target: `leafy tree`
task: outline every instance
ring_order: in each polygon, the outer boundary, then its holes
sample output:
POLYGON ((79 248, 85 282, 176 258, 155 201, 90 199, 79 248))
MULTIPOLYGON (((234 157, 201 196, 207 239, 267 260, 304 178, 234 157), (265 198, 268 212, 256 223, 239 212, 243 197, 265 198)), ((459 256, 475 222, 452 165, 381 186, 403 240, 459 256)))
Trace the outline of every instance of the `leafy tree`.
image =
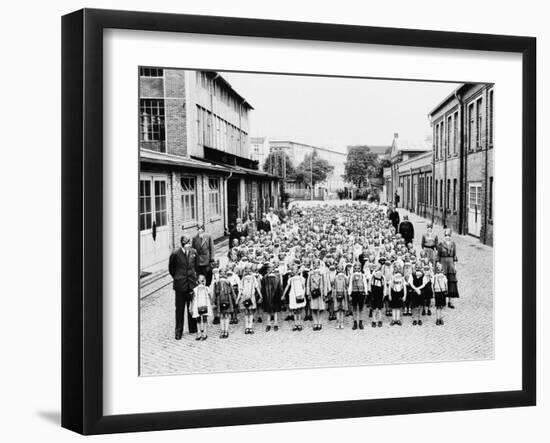
POLYGON ((325 181, 335 168, 328 161, 319 157, 315 149, 312 154, 306 154, 303 161, 297 167, 293 178, 299 182, 305 183, 308 186, 315 186, 315 184, 325 181))
POLYGON ((283 151, 275 150, 277 151, 271 151, 265 160, 263 166, 263 170, 274 175, 278 176, 280 178, 284 178, 293 177, 295 173, 295 169, 287 153, 283 151), (286 174, 283 174, 283 170, 285 170, 286 174))
POLYGON ((378 178, 382 176, 382 169, 377 155, 371 152, 369 146, 359 145, 348 147, 348 152, 345 167, 344 179, 348 182, 354 183, 357 187, 362 187, 367 183, 367 179, 372 178, 378 178))

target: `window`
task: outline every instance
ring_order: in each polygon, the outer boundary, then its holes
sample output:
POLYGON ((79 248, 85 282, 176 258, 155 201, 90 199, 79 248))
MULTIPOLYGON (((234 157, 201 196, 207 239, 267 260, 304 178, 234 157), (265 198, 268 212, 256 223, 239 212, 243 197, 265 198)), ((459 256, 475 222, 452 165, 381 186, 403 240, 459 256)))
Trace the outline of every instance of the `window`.
POLYGON ((155 198, 155 221, 157 226, 165 226, 167 223, 166 193, 166 182, 163 180, 154 180, 155 198))
POLYGON ((433 177, 430 177, 429 184, 429 192, 430 204, 433 204, 433 177))
POLYGON ((437 208, 438 200, 438 180, 435 180, 435 205, 437 208))
POLYGON ((434 148, 435 158, 437 161, 438 157, 438 125, 435 125, 434 128, 434 133, 433 137, 434 143, 434 148))
POLYGON ((443 158, 444 156, 444 125, 443 120, 440 124, 440 139, 439 143, 440 149, 440 158, 443 158))
POLYGON ((196 220, 196 179, 193 177, 181 177, 182 197, 182 201, 183 221, 185 222, 192 221, 196 220))
POLYGON ((474 136, 475 138, 474 127, 475 120, 474 113, 474 104, 470 104, 468 107, 468 119, 469 117, 468 126, 468 149, 471 150, 474 148, 475 141, 474 136))
POLYGON ((457 179, 453 179, 453 211, 456 211, 457 205, 457 179))
POLYGON ((482 110, 482 98, 480 98, 476 103, 477 124, 476 125, 476 145, 477 149, 481 149, 481 144, 482 122, 483 117, 482 110))
POLYGON ((493 177, 490 177, 489 182, 489 202, 488 215, 490 220, 494 219, 493 218, 493 177))
POLYGON ((454 115, 453 122, 453 154, 455 155, 457 154, 458 140, 458 113, 457 111, 454 115))
POLYGON ((210 216, 217 216, 221 215, 220 204, 220 178, 209 178, 208 182, 209 186, 208 190, 209 202, 210 216))
POLYGON ((447 156, 449 156, 451 151, 451 131, 453 126, 452 123, 452 116, 449 116, 447 120, 446 131, 446 148, 447 156))
POLYGON ((439 204, 440 208, 443 209, 443 180, 440 180, 439 185, 440 183, 439 195, 440 199, 439 204))
POLYGON ((139 210, 139 219, 140 231, 144 230, 151 229, 152 225, 152 216, 151 193, 151 180, 140 180, 139 210))
POLYGON ((140 71, 139 72, 141 77, 163 77, 163 69, 161 68, 154 68, 140 67, 140 71))
POLYGON ((450 179, 447 179, 446 194, 446 200, 445 205, 446 209, 449 209, 450 207, 450 179))
POLYGON ((493 131, 494 127, 493 112, 493 90, 489 91, 489 99, 488 97, 489 103, 489 109, 488 111, 489 117, 488 126, 489 124, 488 130, 489 146, 491 147, 493 143, 493 131))
POLYGON ((164 101, 163 99, 140 99, 140 137, 141 141, 165 141, 165 124, 164 101))
POLYGON ((166 193, 166 179, 149 179, 140 179, 139 202, 139 219, 140 231, 153 228, 153 222, 157 226, 165 226, 167 222, 166 193))

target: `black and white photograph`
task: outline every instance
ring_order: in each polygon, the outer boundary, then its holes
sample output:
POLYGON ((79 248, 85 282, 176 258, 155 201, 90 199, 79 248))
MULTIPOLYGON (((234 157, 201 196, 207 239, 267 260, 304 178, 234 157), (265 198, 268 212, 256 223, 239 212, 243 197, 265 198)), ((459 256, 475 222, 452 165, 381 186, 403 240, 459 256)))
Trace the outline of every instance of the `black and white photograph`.
POLYGON ((328 76, 203 70, 184 67, 140 66, 136 73, 139 89, 137 116, 139 171, 138 195, 139 205, 139 376, 146 376, 490 360, 494 358, 494 170, 495 84, 328 76))

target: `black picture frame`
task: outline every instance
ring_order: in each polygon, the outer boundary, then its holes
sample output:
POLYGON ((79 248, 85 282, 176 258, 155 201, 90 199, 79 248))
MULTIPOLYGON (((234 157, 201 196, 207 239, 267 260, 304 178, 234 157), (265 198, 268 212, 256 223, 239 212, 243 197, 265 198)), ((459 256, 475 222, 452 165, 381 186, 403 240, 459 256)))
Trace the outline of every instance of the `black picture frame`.
POLYGON ((83 9, 62 17, 62 426, 82 434, 96 434, 311 420, 526 406, 536 405, 536 38, 525 37, 432 31, 220 17, 157 13, 83 9), (103 411, 102 267, 103 263, 102 234, 103 157, 102 138, 103 31, 109 28, 308 40, 406 46, 512 52, 522 54, 522 162, 522 221, 522 389, 515 391, 478 393, 266 406, 105 416, 103 411))

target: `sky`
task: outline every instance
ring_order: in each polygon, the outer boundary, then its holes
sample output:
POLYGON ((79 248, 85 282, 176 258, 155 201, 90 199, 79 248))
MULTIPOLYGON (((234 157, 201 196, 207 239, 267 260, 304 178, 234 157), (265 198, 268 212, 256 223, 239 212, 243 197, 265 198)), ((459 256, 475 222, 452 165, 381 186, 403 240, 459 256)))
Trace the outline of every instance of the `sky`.
POLYGON ((394 133, 398 133, 400 138, 415 140, 423 140, 431 134, 428 113, 459 85, 450 83, 418 82, 390 80, 339 78, 323 77, 221 72, 222 76, 254 107, 250 117, 250 136, 289 140, 345 152, 347 145, 391 145, 394 133))

